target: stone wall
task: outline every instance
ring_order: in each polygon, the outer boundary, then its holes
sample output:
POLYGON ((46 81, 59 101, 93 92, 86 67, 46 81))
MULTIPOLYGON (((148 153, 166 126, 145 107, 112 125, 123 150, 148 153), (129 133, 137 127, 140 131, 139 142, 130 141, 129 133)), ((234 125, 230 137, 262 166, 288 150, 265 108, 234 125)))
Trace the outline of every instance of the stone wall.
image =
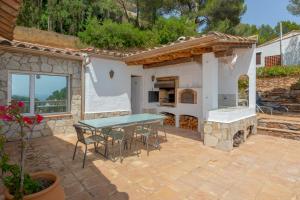
POLYGON ((264 92, 271 91, 275 89, 281 88, 284 89, 289 90, 291 86, 297 83, 297 82, 300 78, 299 76, 289 76, 287 77, 279 77, 261 78, 257 78, 256 83, 257 91, 264 92))
POLYGON ((46 73, 49 74, 53 73, 56 74, 69 75, 71 80, 71 93, 70 112, 62 115, 53 115, 45 116, 45 119, 43 123, 37 126, 34 133, 34 137, 37 137, 47 135, 61 134, 74 133, 74 130, 72 126, 74 122, 75 123, 80 119, 81 111, 81 62, 72 60, 64 59, 53 57, 29 54, 13 52, 7 52, 0 49, 0 104, 8 104, 8 83, 9 71, 28 72, 46 73))
POLYGON ((289 110, 289 112, 300 112, 300 77, 298 76, 290 76, 288 77, 279 77, 265 78, 261 78, 257 79, 257 90, 262 98, 262 101, 267 102, 272 102, 280 104, 286 106, 289 110))
POLYGON ((128 111, 121 111, 117 112, 111 112, 95 113, 85 113, 85 114, 84 118, 87 119, 92 119, 103 118, 110 117, 119 116, 128 115, 131 113, 128 111))
POLYGON ((204 144, 207 146, 213 147, 221 150, 228 151, 232 150, 233 148, 233 136, 241 130, 244 134, 244 140, 245 142, 247 138, 250 133, 254 135, 257 131, 256 132, 257 126, 257 121, 256 116, 255 116, 243 119, 229 123, 214 122, 208 121, 204 122, 204 144), (254 127, 250 130, 249 128, 250 126, 254 127))

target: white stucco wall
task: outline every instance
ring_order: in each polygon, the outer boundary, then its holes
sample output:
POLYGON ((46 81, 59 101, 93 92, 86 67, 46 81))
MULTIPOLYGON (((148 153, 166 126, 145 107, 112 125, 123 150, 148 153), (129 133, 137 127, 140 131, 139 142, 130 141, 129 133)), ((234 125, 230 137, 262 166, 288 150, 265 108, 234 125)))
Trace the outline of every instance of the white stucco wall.
POLYGON ((194 62, 187 63, 183 63, 175 65, 156 68, 147 69, 143 71, 144 89, 143 108, 148 109, 153 108, 157 109, 157 112, 168 112, 177 115, 189 115, 197 117, 201 117, 201 99, 202 77, 202 67, 200 63, 194 62), (148 91, 155 90, 159 90, 153 86, 155 82, 152 82, 151 78, 153 75, 157 78, 162 77, 175 76, 179 76, 179 89, 183 89, 187 88, 197 90, 198 99, 197 97, 198 104, 184 104, 178 103, 176 107, 171 107, 159 106, 159 103, 148 103, 148 91))
POLYGON ((86 66, 85 81, 85 112, 88 113, 114 112, 121 111, 131 111, 130 97, 131 87, 131 79, 129 71, 127 66, 124 62, 120 61, 100 58, 95 57, 91 57, 91 63, 86 66), (114 76, 111 80, 109 73, 112 69, 114 72, 114 76))
MULTIPOLYGON (((226 58, 229 60, 223 59, 219 59, 218 64, 218 85, 217 90, 219 95, 224 95, 224 98, 230 96, 234 96, 235 105, 232 106, 237 106, 238 98, 238 80, 241 75, 248 75, 249 79, 249 107, 245 113, 245 109, 238 109, 232 110, 231 109, 232 113, 228 112, 228 111, 220 113, 215 111, 214 109, 206 108, 206 104, 203 105, 203 110, 211 110, 204 117, 209 121, 220 121, 237 120, 246 117, 250 115, 255 115, 256 99, 256 73, 255 45, 253 45, 252 49, 235 49, 233 54, 237 56, 236 62, 232 67, 230 63, 231 63, 232 57, 226 58)), ((203 75, 204 77, 209 76, 204 73, 203 75)))
MULTIPOLYGON (((86 113, 116 112, 119 111, 131 111, 131 76, 140 76, 143 86, 141 89, 142 94, 140 100, 142 109, 155 109, 157 113, 166 112, 173 113, 176 117, 178 126, 179 115, 190 115, 196 117, 200 120, 199 127, 199 131, 203 120, 214 119, 213 111, 219 108, 219 94, 232 94, 237 96, 238 88, 238 79, 240 75, 248 74, 250 80, 249 93, 249 110, 246 115, 255 114, 256 75, 255 56, 255 46, 251 49, 238 49, 233 52, 237 55, 237 61, 232 69, 221 59, 215 58, 213 53, 203 54, 202 64, 196 62, 182 63, 176 65, 145 69, 141 66, 128 66, 121 61, 92 57, 91 62, 87 67, 85 77, 85 93, 86 98, 85 103, 85 107, 86 113), (155 81, 150 80, 152 76, 158 77, 179 76, 179 86, 178 91, 184 89, 192 89, 197 91, 197 104, 180 104, 177 98, 177 103, 176 107, 172 107, 160 106, 159 103, 148 103, 148 91, 157 90, 154 86, 155 81), (112 80, 109 75, 110 70, 114 70, 114 76, 112 80)), ((229 118, 230 112, 223 112, 222 116, 229 118)), ((246 111, 245 114, 239 113, 234 116, 245 117, 246 111)), ((235 113, 240 111, 234 110, 235 113)))
MULTIPOLYGON (((284 38, 282 41, 283 65, 299 65, 300 63, 300 34, 296 34, 289 37, 284 38)), ((265 66, 265 57, 268 56, 280 55, 280 41, 278 40, 270 44, 264 45, 257 47, 256 52, 257 53, 261 52, 261 64, 256 67, 261 67, 265 66)))

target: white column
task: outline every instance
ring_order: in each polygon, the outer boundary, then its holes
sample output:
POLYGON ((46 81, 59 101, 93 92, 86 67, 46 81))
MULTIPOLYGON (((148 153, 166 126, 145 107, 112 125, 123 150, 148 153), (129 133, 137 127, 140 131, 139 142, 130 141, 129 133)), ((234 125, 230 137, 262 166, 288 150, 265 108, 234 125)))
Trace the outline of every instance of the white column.
POLYGON ((256 107, 256 55, 255 51, 256 45, 253 45, 251 50, 249 50, 249 57, 251 57, 251 60, 249 64, 250 65, 249 68, 248 72, 249 82, 249 107, 255 109, 256 107))
POLYGON ((208 111, 210 110, 217 109, 218 107, 218 60, 219 59, 215 58, 214 53, 206 53, 208 54, 203 54, 203 60, 202 83, 202 101, 203 109, 202 107, 203 113, 203 119, 206 120, 208 115, 208 111))
POLYGON ((179 121, 180 117, 179 115, 175 115, 175 125, 178 129, 180 125, 179 121))

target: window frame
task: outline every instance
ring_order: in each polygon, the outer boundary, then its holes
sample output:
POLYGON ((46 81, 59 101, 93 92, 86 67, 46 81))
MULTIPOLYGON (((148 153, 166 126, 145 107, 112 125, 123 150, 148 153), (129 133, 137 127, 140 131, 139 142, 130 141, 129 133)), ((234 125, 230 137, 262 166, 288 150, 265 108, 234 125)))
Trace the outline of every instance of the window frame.
POLYGON ((262 52, 256 52, 256 65, 261 65, 262 63, 262 52), (259 55, 259 60, 258 58, 259 55))
POLYGON ((67 104, 66 108, 67 108, 65 112, 42 113, 39 114, 46 115, 54 115, 67 114, 71 112, 71 75, 69 74, 59 74, 53 73, 33 72, 27 72, 10 70, 8 73, 8 104, 11 102, 12 98, 12 75, 14 74, 25 75, 29 75, 29 89, 30 105, 30 109, 29 107, 30 112, 28 113, 24 113, 24 115, 29 115, 29 116, 37 114, 35 112, 34 105, 35 107, 35 77, 36 75, 40 75, 57 76, 66 77, 67 81, 67 89, 68 93, 67 104))

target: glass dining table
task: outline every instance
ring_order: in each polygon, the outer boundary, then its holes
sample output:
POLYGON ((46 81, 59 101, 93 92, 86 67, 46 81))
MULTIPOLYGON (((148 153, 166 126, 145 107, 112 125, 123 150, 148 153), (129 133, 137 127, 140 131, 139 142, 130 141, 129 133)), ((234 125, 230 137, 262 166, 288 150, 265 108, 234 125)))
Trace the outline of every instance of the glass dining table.
MULTIPOLYGON (((154 114, 150 114, 146 113, 144 114, 137 114, 120 116, 104 118, 93 119, 83 120, 79 121, 79 123, 90 128, 90 129, 94 130, 94 134, 95 133, 100 130, 104 130, 108 131, 116 128, 120 128, 128 126, 142 126, 146 124, 158 122, 162 123, 165 117, 164 115, 154 114)), ((107 156, 107 152, 105 149, 105 156, 107 156)))

